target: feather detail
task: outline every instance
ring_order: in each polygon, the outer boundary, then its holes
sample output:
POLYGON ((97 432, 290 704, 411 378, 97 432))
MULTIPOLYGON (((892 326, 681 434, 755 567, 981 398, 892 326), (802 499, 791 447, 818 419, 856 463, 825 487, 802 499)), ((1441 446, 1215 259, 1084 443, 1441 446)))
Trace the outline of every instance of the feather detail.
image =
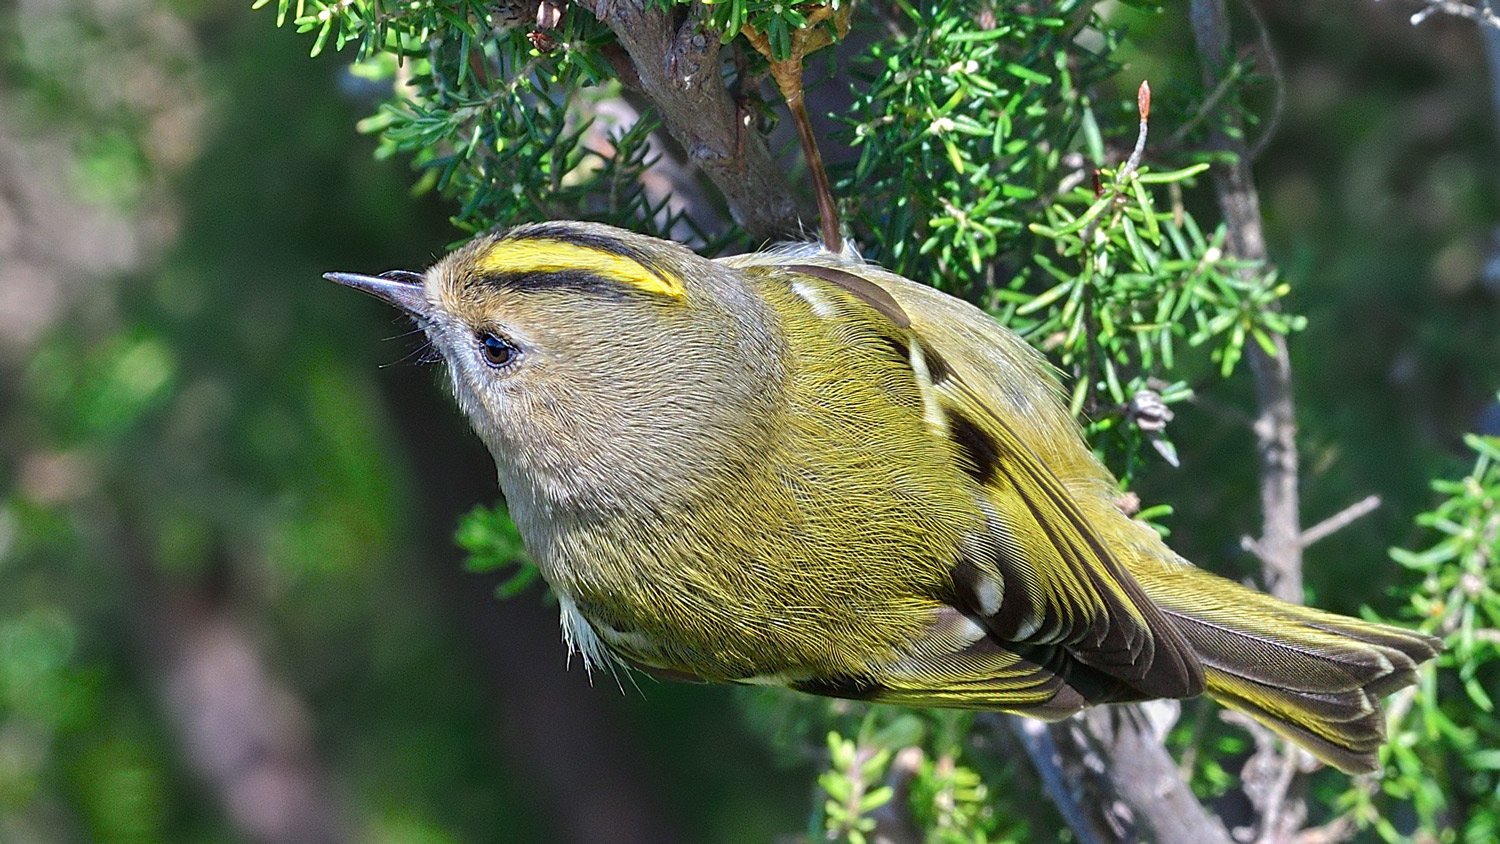
MULTIPOLYGON (((972 437, 983 438, 992 467, 969 466, 984 479, 984 489, 997 510, 1007 516, 1003 528, 1008 540, 997 547, 1011 551, 995 557, 1007 593, 1000 612, 990 618, 995 635, 1021 643, 1065 645, 1075 658, 1153 697, 1186 697, 1201 693, 1205 684, 1201 668, 1180 631, 1166 619, 1117 560, 1114 552, 1085 516, 1071 494, 1004 421, 957 374, 937 389, 950 404, 949 415, 974 427, 972 437)), ((972 453, 973 445, 960 447, 972 453)))
POLYGON ((582 614, 573 600, 566 595, 559 592, 557 596, 560 613, 560 622, 563 638, 570 655, 576 653, 580 655, 586 671, 591 675, 594 668, 610 667, 614 658, 612 653, 602 642, 590 623, 582 614))
POLYGON ((1142 585, 1192 643, 1205 667, 1209 694, 1227 706, 1250 715, 1332 765, 1351 773, 1378 770, 1377 750, 1385 741, 1385 719, 1380 698, 1415 681, 1417 665, 1435 656, 1440 642, 1424 634, 1287 604, 1186 564, 1163 565, 1158 562, 1138 568, 1142 585))

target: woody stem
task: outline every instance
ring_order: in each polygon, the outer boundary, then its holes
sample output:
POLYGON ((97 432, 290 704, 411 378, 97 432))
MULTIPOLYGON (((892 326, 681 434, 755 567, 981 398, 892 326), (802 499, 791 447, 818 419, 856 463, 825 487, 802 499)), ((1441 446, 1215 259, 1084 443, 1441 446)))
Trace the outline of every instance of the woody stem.
POLYGON ((802 63, 800 54, 795 51, 786 61, 772 62, 772 74, 786 102, 797 129, 801 146, 811 174, 820 218, 821 241, 826 251, 837 254, 843 250, 839 214, 806 107, 802 82, 802 63))

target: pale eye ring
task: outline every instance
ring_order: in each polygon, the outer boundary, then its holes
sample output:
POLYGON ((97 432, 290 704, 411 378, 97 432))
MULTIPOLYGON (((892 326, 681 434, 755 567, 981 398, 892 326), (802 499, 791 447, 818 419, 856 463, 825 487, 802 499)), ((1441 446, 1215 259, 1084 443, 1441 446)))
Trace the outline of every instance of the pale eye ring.
POLYGON ((479 342, 481 355, 487 365, 496 368, 503 368, 513 363, 519 355, 520 350, 512 342, 500 335, 490 332, 481 332, 476 336, 479 342))

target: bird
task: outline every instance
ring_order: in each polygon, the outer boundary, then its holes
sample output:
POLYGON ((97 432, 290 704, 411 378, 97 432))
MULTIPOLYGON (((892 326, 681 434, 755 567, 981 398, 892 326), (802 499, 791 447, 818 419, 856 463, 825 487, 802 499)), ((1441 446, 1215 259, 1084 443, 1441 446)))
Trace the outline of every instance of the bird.
POLYGON ((1382 697, 1416 681, 1418 666, 1438 654, 1440 641, 1424 633, 1290 604, 1196 567, 1171 550, 1156 531, 1121 510, 1117 481, 1092 452, 1062 400, 1058 373, 1026 340, 967 302, 858 259, 804 244, 709 260, 676 243, 594 223, 547 220, 479 235, 422 272, 328 273, 326 278, 381 298, 410 315, 442 357, 457 404, 495 460, 503 498, 529 553, 558 599, 563 637, 589 667, 618 662, 667 677, 786 688, 819 695, 900 705, 995 710, 1057 721, 1093 705, 1207 696, 1260 722, 1335 768, 1352 773, 1377 771, 1385 732, 1382 697))

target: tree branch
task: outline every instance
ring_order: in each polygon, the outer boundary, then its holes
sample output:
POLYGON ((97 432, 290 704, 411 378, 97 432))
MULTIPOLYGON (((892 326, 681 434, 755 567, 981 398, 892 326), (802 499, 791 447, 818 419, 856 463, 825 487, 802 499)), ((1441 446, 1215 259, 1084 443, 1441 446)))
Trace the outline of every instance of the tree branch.
POLYGON ((770 240, 799 235, 799 215, 783 171, 774 164, 763 138, 746 124, 722 80, 719 57, 720 34, 706 27, 695 10, 680 26, 675 26, 670 15, 660 8, 647 8, 646 0, 585 0, 582 5, 608 25, 631 58, 642 92, 658 110, 668 131, 682 146, 691 162, 702 170, 722 192, 735 219, 755 238, 770 240))
POLYGON ((1349 525, 1379 508, 1382 502, 1379 495, 1369 495, 1302 532, 1301 537, 1302 546, 1305 548, 1349 525))
MULTIPOLYGON (((1254 376, 1259 410, 1254 426, 1261 462, 1262 536, 1257 542, 1268 590, 1280 599, 1300 603, 1302 599, 1302 573, 1295 410, 1292 393, 1289 353, 1284 336, 1273 335, 1275 355, 1269 355, 1257 344, 1248 344, 1247 356, 1254 376)), ((1234 154, 1232 162, 1216 165, 1212 171, 1217 195, 1226 225, 1228 248, 1236 256, 1261 263, 1267 259, 1258 195, 1251 176, 1249 152, 1233 112, 1227 117, 1232 131, 1217 130, 1211 135, 1214 147, 1234 154)), ((1230 71, 1229 25, 1224 0, 1191 0, 1190 17, 1207 89, 1213 90, 1230 71)))
POLYGON ((1500 30, 1500 18, 1486 1, 1478 7, 1456 0, 1422 0, 1425 7, 1412 15, 1410 20, 1413 25, 1418 25, 1436 13, 1466 18, 1477 22, 1496 30, 1500 30))
POLYGON ((1045 723, 1022 716, 1007 716, 1008 725, 1027 753, 1037 771, 1045 790, 1080 844, 1107 844, 1120 840, 1124 831, 1101 811, 1091 810, 1114 805, 1114 799, 1094 799, 1089 792, 1097 791, 1112 795, 1107 779, 1101 778, 1090 787, 1091 780, 1072 776, 1075 772, 1087 770, 1085 755, 1071 752, 1064 759, 1064 751, 1054 739, 1045 723))
POLYGON ((313 745, 310 714, 294 691, 273 677, 250 632, 229 613, 207 604, 194 605, 192 597, 157 594, 147 611, 155 617, 154 653, 163 697, 181 748, 220 802, 238 832, 257 844, 336 844, 350 840, 333 797, 335 790, 313 745))
POLYGON ((1232 844, 1221 822, 1209 815, 1196 799, 1150 722, 1146 708, 1141 706, 1098 706, 1068 720, 1048 724, 1018 716, 1008 716, 1009 726, 1026 749, 1049 794, 1082 844, 1117 844, 1148 840, 1161 844, 1232 844))
MULTIPOLYGON (((1259 343, 1248 343, 1247 357, 1254 377, 1258 411, 1253 425, 1261 464, 1262 536, 1252 544, 1260 560, 1268 592, 1282 600, 1300 604, 1303 598, 1302 551, 1304 546, 1300 521, 1297 433, 1288 346, 1284 335, 1272 334, 1273 353, 1268 354, 1259 343)), ((1258 196, 1250 170, 1251 156, 1237 112, 1228 110, 1221 125, 1211 133, 1212 146, 1232 154, 1227 162, 1216 164, 1211 172, 1226 228, 1228 252, 1262 266, 1268 260, 1258 196)), ((1294 794, 1297 748, 1289 747, 1276 754, 1268 740, 1242 771, 1242 788, 1259 816, 1257 840, 1274 843, 1292 839, 1306 815, 1302 800, 1294 794)), ((1206 89, 1214 90, 1231 71, 1231 35, 1225 0, 1190 0, 1190 18, 1206 89)))

